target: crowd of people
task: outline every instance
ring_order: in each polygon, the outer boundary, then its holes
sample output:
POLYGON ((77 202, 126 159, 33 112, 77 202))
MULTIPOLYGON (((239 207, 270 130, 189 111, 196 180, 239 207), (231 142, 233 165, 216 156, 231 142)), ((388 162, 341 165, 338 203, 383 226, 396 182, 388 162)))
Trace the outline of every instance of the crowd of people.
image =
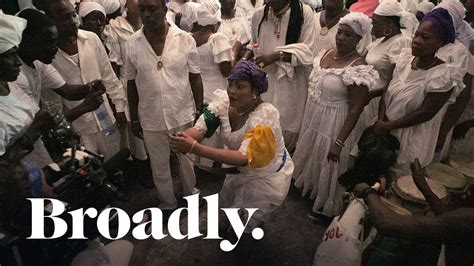
MULTIPOLYGON (((474 161, 474 102, 471 97, 474 69, 474 1, 444 0, 438 3, 414 0, 361 0, 351 3, 340 0, 305 1, 293 0, 175 0, 24 0, 0 6, 0 63, 0 161, 12 165, 34 165, 41 168, 52 162, 40 136, 55 126, 54 115, 60 113, 70 122, 84 149, 109 159, 123 148, 131 149, 130 159, 138 168, 137 181, 150 188, 155 187, 158 197, 156 206, 168 215, 178 207, 170 166, 171 152, 177 157, 183 197, 197 193, 195 167, 227 174, 219 196, 221 207, 259 208, 246 228, 246 233, 268 221, 271 215, 284 201, 292 184, 313 202, 308 215, 311 219, 326 219, 341 215, 344 209, 343 195, 348 188, 342 185, 340 177, 350 172, 361 151, 359 140, 368 127, 378 136, 392 135, 398 140, 396 158, 390 168, 390 181, 413 173, 415 183, 435 213, 434 217, 406 217, 400 219, 379 201, 371 187, 363 182, 355 186, 355 195, 365 199, 374 224, 385 235, 446 243, 446 263, 454 265, 473 265, 474 213, 471 190, 466 188, 464 208, 450 211, 442 207, 425 183, 420 169, 431 164, 455 159, 472 166, 474 161), (457 249, 461 243, 466 243, 463 249, 457 249)), ((1 176, 0 184, 11 184, 17 171, 12 167, 1 176)), ((13 211, 10 205, 1 211, 2 216, 13 211)), ((12 192, 0 187, 0 193, 12 192)))

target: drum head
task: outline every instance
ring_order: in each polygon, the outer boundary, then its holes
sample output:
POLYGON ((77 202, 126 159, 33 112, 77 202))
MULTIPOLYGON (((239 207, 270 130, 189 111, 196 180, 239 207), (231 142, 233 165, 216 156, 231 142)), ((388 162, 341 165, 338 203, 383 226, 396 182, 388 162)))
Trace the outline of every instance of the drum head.
POLYGON ((469 184, 474 184, 474 162, 469 162, 471 163, 467 163, 460 166, 457 170, 463 174, 466 178, 469 184))
MULTIPOLYGON (((411 176, 403 176, 398 178, 396 182, 394 182, 394 191, 403 199, 417 203, 426 205, 427 203, 423 194, 419 191, 414 182, 411 176)), ((433 192, 438 198, 442 199, 448 196, 446 187, 440 183, 436 181, 431 179, 425 178, 429 186, 433 192)))
POLYGON ((455 191, 464 191, 467 185, 466 179, 463 174, 454 168, 448 165, 439 163, 435 163, 425 167, 425 174, 430 178, 437 181, 445 186, 449 189, 455 191))
POLYGON ((384 197, 380 197, 380 199, 384 205, 385 205, 393 211, 398 214, 404 216, 412 215, 412 213, 408 210, 395 203, 384 197))

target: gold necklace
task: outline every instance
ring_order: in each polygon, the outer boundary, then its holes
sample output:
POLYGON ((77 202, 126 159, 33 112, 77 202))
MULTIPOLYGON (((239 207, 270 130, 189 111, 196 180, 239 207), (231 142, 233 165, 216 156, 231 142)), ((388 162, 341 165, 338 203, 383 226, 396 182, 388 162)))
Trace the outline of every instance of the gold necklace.
MULTIPOLYGON (((337 16, 328 23, 324 22, 325 26, 320 29, 320 35, 325 36, 329 33, 329 29, 328 25, 329 26, 338 19, 341 17, 339 16, 345 12, 345 9, 343 9, 337 16)), ((324 20, 326 20, 325 18, 324 20)))

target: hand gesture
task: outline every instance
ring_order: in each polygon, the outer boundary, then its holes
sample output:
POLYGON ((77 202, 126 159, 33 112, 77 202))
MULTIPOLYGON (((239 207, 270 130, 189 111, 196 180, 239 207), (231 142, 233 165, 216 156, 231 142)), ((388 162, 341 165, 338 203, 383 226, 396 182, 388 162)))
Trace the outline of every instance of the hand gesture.
POLYGON ((262 68, 272 64, 280 59, 280 57, 279 52, 270 52, 272 53, 267 53, 256 57, 255 59, 255 63, 262 68))
POLYGON ((338 163, 340 159, 340 153, 342 149, 340 146, 334 143, 332 143, 330 147, 329 152, 327 156, 327 160, 330 161, 332 161, 338 163))
POLYGON ((425 176, 423 169, 420 164, 418 158, 416 158, 415 161, 410 164, 410 166, 412 173, 412 177, 415 184, 420 191, 424 191, 425 190, 429 187, 426 181, 425 176))
POLYGON ((196 140, 188 135, 182 132, 179 132, 174 135, 173 134, 169 134, 169 138, 170 146, 171 150, 177 153, 186 153, 191 152, 191 150, 196 140))
POLYGON ((99 96, 106 92, 106 90, 101 80, 95 80, 87 84, 90 85, 92 89, 91 91, 94 95, 99 96))
POLYGON ((36 115, 33 121, 31 126, 32 128, 41 132, 46 131, 55 127, 56 127, 56 124, 52 115, 48 112, 43 109, 41 109, 36 115))

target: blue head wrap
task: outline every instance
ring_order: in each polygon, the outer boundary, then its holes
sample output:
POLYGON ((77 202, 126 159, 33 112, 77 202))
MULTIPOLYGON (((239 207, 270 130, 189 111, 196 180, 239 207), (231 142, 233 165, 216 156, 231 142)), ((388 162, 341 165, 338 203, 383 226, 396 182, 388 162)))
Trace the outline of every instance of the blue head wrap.
POLYGON ((453 23, 451 16, 447 10, 443 8, 436 8, 426 14, 422 19, 421 23, 428 21, 432 22, 435 28, 440 39, 443 41, 444 45, 448 43, 453 43, 455 40, 455 31, 453 23))
POLYGON ((229 75, 228 80, 246 80, 250 82, 256 90, 259 95, 266 92, 268 89, 268 82, 266 73, 259 68, 255 63, 248 61, 242 61, 237 63, 234 68, 229 75))

